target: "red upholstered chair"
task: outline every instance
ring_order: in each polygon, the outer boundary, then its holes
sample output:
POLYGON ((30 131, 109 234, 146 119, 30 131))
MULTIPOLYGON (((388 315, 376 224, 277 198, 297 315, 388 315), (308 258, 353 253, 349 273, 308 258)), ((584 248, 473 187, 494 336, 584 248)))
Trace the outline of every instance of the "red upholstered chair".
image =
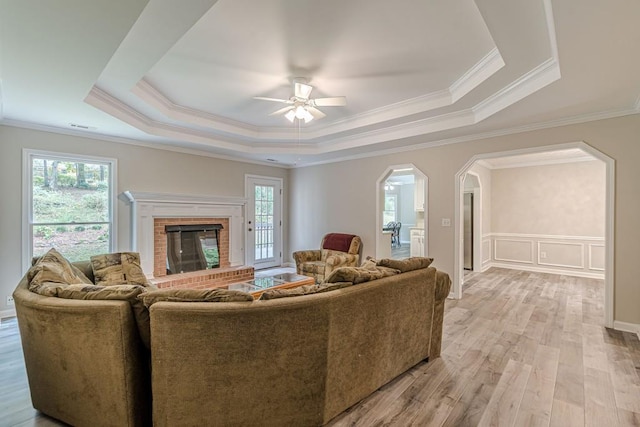
POLYGON ((329 233, 324 236, 321 243, 321 249, 317 250, 312 250, 298 251, 293 253, 293 257, 296 263, 297 273, 303 275, 314 277, 317 283, 323 283, 332 271, 340 267, 353 266, 358 266, 362 244, 360 237, 355 235, 338 233, 329 233))

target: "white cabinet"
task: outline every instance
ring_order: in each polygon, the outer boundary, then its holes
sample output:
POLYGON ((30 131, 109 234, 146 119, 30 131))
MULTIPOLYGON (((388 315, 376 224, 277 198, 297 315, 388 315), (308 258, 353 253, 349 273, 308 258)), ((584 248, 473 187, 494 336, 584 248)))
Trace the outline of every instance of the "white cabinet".
POLYGON ((425 237, 424 229, 420 228, 411 228, 410 231, 410 256, 414 257, 415 256, 420 256, 420 257, 424 256, 424 235, 425 237))
POLYGON ((425 179, 416 177, 415 183, 414 206, 415 211, 423 212, 425 208, 425 179))

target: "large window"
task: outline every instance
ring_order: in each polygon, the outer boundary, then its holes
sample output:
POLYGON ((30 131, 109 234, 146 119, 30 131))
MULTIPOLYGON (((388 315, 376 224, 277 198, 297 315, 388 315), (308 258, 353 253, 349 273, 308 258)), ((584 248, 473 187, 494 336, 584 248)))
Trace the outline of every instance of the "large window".
POLYGON ((383 215, 383 225, 390 223, 388 222, 393 222, 397 221, 397 194, 385 194, 385 201, 383 215))
POLYGON ((41 256, 53 247, 71 261, 88 260, 91 255, 111 252, 114 247, 114 188, 115 160, 94 158, 25 150, 25 201, 27 216, 27 222, 24 230, 26 263, 34 256, 41 256))

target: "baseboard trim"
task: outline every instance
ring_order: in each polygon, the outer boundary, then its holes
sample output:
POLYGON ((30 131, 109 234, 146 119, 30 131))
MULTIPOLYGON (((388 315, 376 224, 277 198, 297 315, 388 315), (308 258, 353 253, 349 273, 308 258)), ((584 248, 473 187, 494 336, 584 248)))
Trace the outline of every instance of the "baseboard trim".
POLYGON ((294 268, 296 267, 295 263, 291 262, 286 262, 282 264, 282 267, 289 267, 294 268))
MULTIPOLYGON (((593 273, 581 271, 571 271, 560 269, 544 268, 535 266, 510 264, 504 263, 499 263, 493 262, 489 264, 488 268, 493 267, 510 269, 519 270, 542 273, 553 274, 586 278, 599 279, 604 280, 605 277, 603 273, 593 273)), ((483 272, 487 270, 483 268, 483 272)))
POLYGON ((626 332, 634 333, 638 335, 638 336, 640 340, 640 324, 628 323, 629 322, 614 321, 614 329, 619 331, 626 332))
POLYGON ((7 310, 4 310, 0 311, 0 319, 6 318, 15 317, 16 315, 15 309, 11 309, 7 310))

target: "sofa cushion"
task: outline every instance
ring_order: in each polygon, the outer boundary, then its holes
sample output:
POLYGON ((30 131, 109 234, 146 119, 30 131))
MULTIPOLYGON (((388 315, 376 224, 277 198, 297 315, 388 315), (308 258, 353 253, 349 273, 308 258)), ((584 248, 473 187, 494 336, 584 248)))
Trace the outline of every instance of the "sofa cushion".
POLYGON ((400 260, 390 259, 381 259, 377 261, 377 265, 380 266, 388 267, 399 270, 403 273, 415 270, 429 267, 433 261, 433 258, 419 257, 411 257, 404 259, 400 260))
POLYGON ((394 275, 399 274, 399 271, 391 268, 383 268, 369 269, 362 267, 340 267, 329 274, 326 280, 327 283, 350 282, 356 284, 378 279, 394 275))
POLYGON ((58 295, 58 291, 64 287, 70 286, 68 284, 53 282, 45 282, 37 284, 29 285, 29 289, 30 291, 43 296, 55 297, 58 295))
POLYGON ((27 276, 29 283, 29 289, 34 292, 53 297, 52 293, 58 286, 52 284, 64 285, 71 284, 93 284, 79 269, 74 266, 56 250, 52 248, 35 263, 28 271, 27 276))
POLYGON ((266 300, 280 298, 300 296, 326 292, 354 285, 350 282, 337 282, 335 283, 326 283, 314 285, 304 285, 299 287, 287 289, 276 289, 268 290, 262 293, 259 300, 266 300))
POLYGON ((155 303, 164 301, 173 302, 232 302, 253 301, 254 299, 252 295, 248 293, 236 290, 220 289, 185 289, 168 288, 156 290, 148 291, 139 295, 138 298, 142 300, 145 306, 149 307, 155 303))
POLYGON ((147 289, 143 286, 137 285, 113 285, 109 286, 87 285, 74 284, 66 286, 58 290, 57 296, 60 298, 84 300, 120 300, 129 302, 133 312, 141 339, 146 347, 150 349, 150 322, 149 313, 142 301, 136 298, 147 289))
POLYGON ((104 254, 91 257, 91 262, 95 278, 96 285, 106 286, 126 284, 133 285, 149 286, 149 283, 141 267, 139 254, 135 252, 121 252, 117 253, 104 254))

